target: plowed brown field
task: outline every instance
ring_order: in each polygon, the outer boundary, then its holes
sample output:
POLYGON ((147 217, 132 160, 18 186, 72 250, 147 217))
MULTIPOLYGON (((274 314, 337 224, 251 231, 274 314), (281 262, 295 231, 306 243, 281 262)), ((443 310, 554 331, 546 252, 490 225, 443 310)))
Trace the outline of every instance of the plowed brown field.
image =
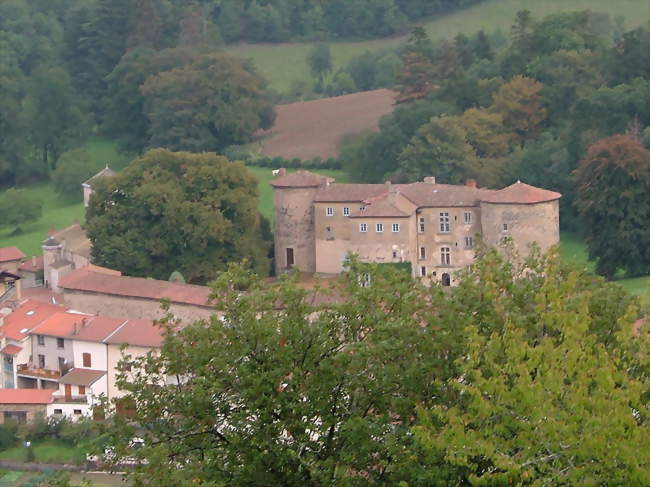
POLYGON ((323 158, 336 157, 340 140, 347 135, 368 131, 376 131, 381 117, 392 112, 395 92, 385 89, 376 90, 311 101, 294 103, 276 106, 277 118, 273 128, 261 134, 268 137, 260 142, 262 153, 268 156, 280 156, 287 158, 311 159, 318 156, 323 158))

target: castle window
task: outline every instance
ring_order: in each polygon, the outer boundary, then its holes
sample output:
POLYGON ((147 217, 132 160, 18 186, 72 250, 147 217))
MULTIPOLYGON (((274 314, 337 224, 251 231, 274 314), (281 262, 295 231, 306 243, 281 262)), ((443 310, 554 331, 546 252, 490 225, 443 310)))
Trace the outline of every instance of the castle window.
POLYGON ((420 247, 420 253, 419 253, 421 261, 426 259, 426 248, 424 247, 420 247))
POLYGON ((421 266, 420 273, 421 277, 426 277, 427 273, 426 266, 421 266))
POLYGON ((400 229, 400 224, 396 223, 393 223, 392 226, 392 232, 395 233, 399 233, 400 229))
POLYGON ((470 225, 468 224, 472 224, 472 213, 470 212, 464 212, 464 223, 470 225))
POLYGON ((439 215, 439 227, 440 233, 449 233, 450 231, 450 224, 449 213, 447 212, 441 212, 439 215))
POLYGON ((465 248, 473 248, 473 238, 471 237, 465 237, 465 248))
POLYGON ((383 233, 383 224, 381 223, 377 223, 376 226, 376 232, 379 233, 383 233))
POLYGON ((398 258, 398 252, 397 250, 393 250, 392 253, 392 257, 394 258, 398 258))
POLYGON ((326 215, 329 216, 333 216, 334 214, 334 208, 332 207, 327 207, 326 210, 326 215))
POLYGON ((420 217, 419 220, 419 233, 424 233, 425 231, 425 219, 424 217, 420 217))
POLYGON ((350 212, 350 208, 348 207, 344 207, 343 210, 343 215, 345 216, 349 216, 350 212))
POLYGON ((361 211, 363 211, 367 208, 364 206, 360 206, 359 209, 361 211))
POLYGON ((358 282, 360 287, 370 287, 371 283, 371 277, 370 273, 361 273, 358 277, 358 282))
POLYGON ((451 252, 449 247, 442 247, 441 250, 441 264, 444 265, 449 266, 450 264, 450 256, 451 252))
POLYGON ((359 232, 363 233, 367 232, 367 224, 365 223, 360 223, 359 226, 359 232))
POLYGON ((502 226, 502 230, 503 232, 507 232, 509 229, 509 227, 507 223, 503 223, 502 226))

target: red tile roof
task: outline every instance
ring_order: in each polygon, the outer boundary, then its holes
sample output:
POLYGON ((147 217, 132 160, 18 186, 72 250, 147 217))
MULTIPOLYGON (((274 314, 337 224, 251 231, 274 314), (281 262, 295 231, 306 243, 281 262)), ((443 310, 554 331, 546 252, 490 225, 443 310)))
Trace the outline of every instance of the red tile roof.
POLYGON ((489 203, 514 204, 533 204, 553 201, 559 199, 562 195, 559 193, 535 187, 519 181, 501 190, 491 192, 491 194, 482 198, 482 201, 489 203))
POLYGON ((161 347, 163 340, 163 332, 161 328, 149 320, 140 319, 136 320, 129 320, 112 334, 104 340, 104 343, 117 345, 128 344, 133 346, 152 347, 161 347))
POLYGON ((317 193, 314 202, 362 202, 370 198, 375 197, 387 192, 387 188, 385 184, 340 184, 336 183, 320 189, 317 193))
POLYGON ((24 271, 31 272, 37 272, 44 269, 44 260, 42 255, 40 256, 36 256, 32 258, 27 260, 20 265, 19 269, 24 271))
POLYGON ((102 316, 93 316, 84 322, 68 336, 71 339, 99 343, 112 334, 127 321, 122 318, 114 318, 102 316))
POLYGON ((387 197, 368 205, 364 210, 362 210, 355 212, 350 215, 351 218, 362 218, 385 217, 402 218, 409 217, 409 214, 401 210, 391 203, 387 197))
POLYGON ((297 172, 278 177, 274 179, 270 182, 271 186, 278 188, 288 188, 311 187, 317 187, 325 185, 329 178, 304 170, 298 170, 297 172))
POLYGON ((0 249, 0 262, 8 262, 18 260, 25 258, 25 254, 16 247, 4 247, 0 249))
POLYGON ((26 337, 29 331, 34 327, 53 315, 62 312, 63 308, 60 306, 33 300, 27 300, 20 305, 17 309, 5 317, 4 323, 0 328, 0 334, 14 340, 21 340, 26 337))
POLYGON ((59 379, 59 384, 68 384, 86 386, 90 386, 106 374, 106 371, 97 370, 80 368, 73 368, 65 375, 59 379))
POLYGON ((82 327, 85 319, 86 322, 92 318, 92 316, 61 311, 49 317, 33 328, 30 332, 30 334, 34 334, 52 336, 62 338, 69 338, 75 330, 75 326, 82 327))
POLYGON ((209 287, 176 283, 165 281, 134 277, 111 275, 89 271, 86 267, 71 272, 63 277, 59 283, 59 287, 66 289, 139 298, 157 300, 166 298, 175 303, 203 306, 208 307, 211 291, 209 287))
POLYGON ((0 404, 50 404, 53 400, 52 396, 55 390, 51 389, 0 389, 0 404))
POLYGON ((9 355, 17 355, 21 350, 22 352, 23 348, 12 344, 9 344, 0 350, 0 353, 3 353, 9 355))

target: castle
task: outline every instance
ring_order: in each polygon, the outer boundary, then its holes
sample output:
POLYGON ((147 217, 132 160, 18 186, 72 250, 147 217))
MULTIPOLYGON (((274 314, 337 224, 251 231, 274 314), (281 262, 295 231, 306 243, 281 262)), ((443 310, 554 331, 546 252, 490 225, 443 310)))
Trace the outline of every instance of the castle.
POLYGON ((471 179, 464 185, 438 184, 433 176, 421 182, 406 184, 336 184, 333 179, 305 171, 288 174, 282 168, 270 183, 274 192, 275 244, 275 262, 277 275, 293 267, 307 273, 336 274, 341 272, 348 253, 356 254, 363 262, 386 263, 410 262, 413 274, 448 286, 455 284, 454 272, 473 264, 474 248, 478 235, 487 245, 495 246, 509 236, 518 252, 524 256, 534 241, 543 251, 559 242, 559 201, 561 194, 518 182, 500 190, 481 188, 471 179))

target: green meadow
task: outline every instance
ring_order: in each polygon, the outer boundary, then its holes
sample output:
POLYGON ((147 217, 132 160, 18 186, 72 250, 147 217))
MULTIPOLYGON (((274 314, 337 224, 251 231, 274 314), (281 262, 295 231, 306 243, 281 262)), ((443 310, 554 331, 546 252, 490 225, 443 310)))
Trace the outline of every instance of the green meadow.
MULTIPOLYGON (((472 34, 482 29, 488 32, 493 32, 499 29, 507 35, 517 10, 528 9, 538 18, 555 12, 581 10, 588 10, 608 14, 612 20, 619 16, 625 17, 626 28, 633 28, 650 20, 650 8, 646 0, 489 0, 472 7, 436 19, 423 24, 432 39, 452 37, 459 33, 472 34)), ((272 88, 281 93, 287 92, 293 82, 312 79, 306 60, 308 53, 315 43, 283 43, 279 44, 242 44, 229 47, 228 51, 239 56, 252 60, 259 70, 269 81, 272 88)), ((398 47, 407 37, 400 36, 384 39, 355 42, 329 42, 333 60, 334 71, 348 63, 350 59, 367 51, 377 51, 398 47)))

